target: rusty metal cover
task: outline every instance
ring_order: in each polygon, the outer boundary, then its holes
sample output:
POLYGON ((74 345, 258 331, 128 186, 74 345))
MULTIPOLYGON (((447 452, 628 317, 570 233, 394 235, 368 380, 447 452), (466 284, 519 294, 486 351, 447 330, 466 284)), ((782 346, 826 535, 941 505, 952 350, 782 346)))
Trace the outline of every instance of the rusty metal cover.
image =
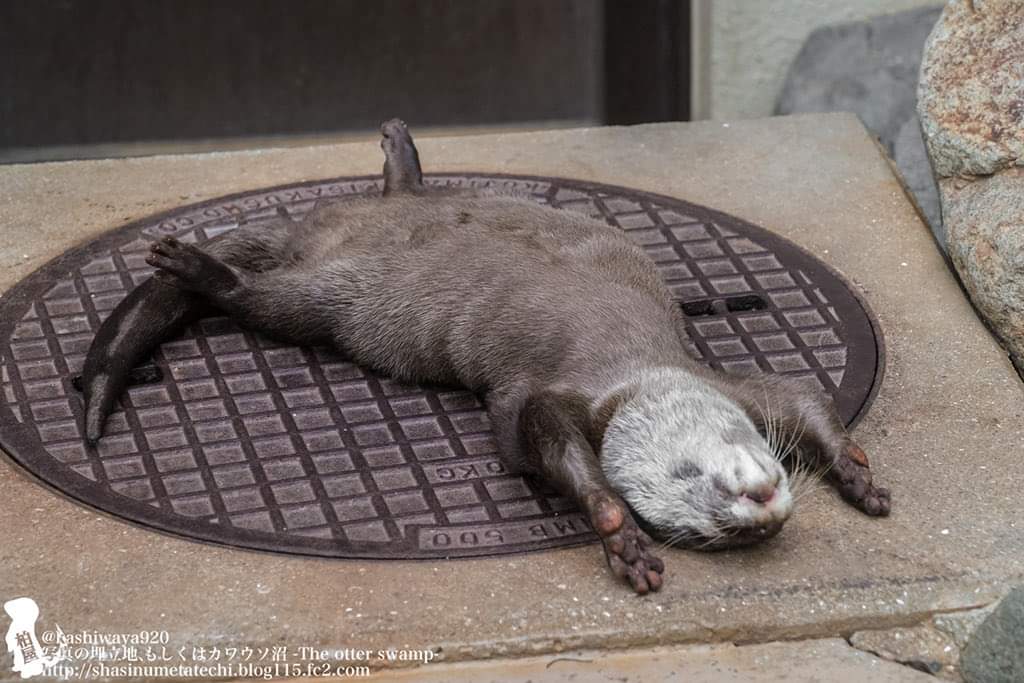
MULTIPOLYGON (((0 444, 20 465, 71 497, 137 523, 198 539, 251 548, 338 557, 425 558, 509 553, 595 541, 595 537, 574 504, 541 485, 508 471, 497 452, 481 402, 470 393, 404 386, 356 367, 328 350, 290 347, 244 330, 226 318, 205 319, 160 347, 140 383, 130 388, 96 449, 87 448, 80 430, 83 401, 71 382, 101 321, 131 289, 153 272, 143 261, 149 242, 165 234, 196 241, 274 217, 279 205, 298 218, 320 201, 339 201, 381 190, 375 178, 343 178, 253 191, 181 208, 128 225, 62 255, 25 279, 4 296, 0 305, 0 444)), ((565 179, 465 174, 427 176, 431 185, 486 186, 521 193, 559 209, 583 212, 618 226, 647 250, 685 311, 692 351, 712 366, 726 371, 754 369, 791 375, 830 391, 846 424, 853 424, 869 406, 882 371, 882 337, 865 305, 835 272, 791 243, 763 229, 705 207, 633 190, 565 179)))

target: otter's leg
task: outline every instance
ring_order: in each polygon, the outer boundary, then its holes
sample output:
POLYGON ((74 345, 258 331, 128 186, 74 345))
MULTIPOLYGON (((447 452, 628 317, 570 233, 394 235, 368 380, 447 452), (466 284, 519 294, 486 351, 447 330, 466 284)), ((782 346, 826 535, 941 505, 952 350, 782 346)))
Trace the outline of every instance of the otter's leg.
POLYGON ((332 292, 325 290, 329 282, 308 273, 281 268, 262 273, 239 269, 198 248, 168 237, 153 244, 147 262, 160 269, 156 276, 181 289, 202 295, 213 304, 249 327, 285 341, 303 345, 331 342, 331 325, 329 314, 332 292))
POLYGON ((810 390, 788 378, 773 376, 743 380, 744 389, 737 393, 745 397, 747 413, 765 433, 773 434, 774 446, 780 450, 800 451, 800 455, 811 459, 812 465, 825 470, 825 476, 845 500, 868 515, 887 516, 891 508, 891 495, 888 489, 875 485, 867 457, 862 449, 852 440, 835 411, 832 401, 822 393, 810 390))
POLYGON ((384 187, 383 192, 385 196, 396 193, 418 193, 424 191, 422 176, 418 153, 405 123, 398 119, 392 119, 383 123, 381 127, 382 138, 381 146, 385 153, 384 176, 384 187))
MULTIPOLYGON (((625 503, 607 482, 586 436, 589 412, 585 402, 559 393, 544 391, 525 398, 517 417, 519 440, 527 467, 541 474, 559 490, 576 501, 584 510, 602 541, 609 567, 616 576, 626 579, 638 594, 660 590, 664 565, 649 549, 653 542, 638 526, 625 503)), ((497 422, 509 422, 513 418, 508 415, 496 415, 497 422)), ((491 405, 492 414, 501 411, 500 405, 491 405)))
POLYGON ((202 244, 201 249, 234 267, 259 272, 264 272, 284 265, 288 260, 298 223, 293 221, 287 210, 280 205, 277 209, 278 218, 258 225, 243 224, 231 231, 202 244))
MULTIPOLYGON (((101 438, 106 420, 127 383, 130 371, 161 341, 201 315, 206 304, 203 298, 190 291, 172 286, 158 278, 150 278, 131 291, 102 323, 88 351, 82 373, 82 384, 85 403, 85 431, 88 442, 94 444, 101 438)), ((285 215, 277 221, 260 227, 243 226, 205 243, 204 248, 234 266, 260 271, 278 267, 284 259, 293 224, 285 215)))

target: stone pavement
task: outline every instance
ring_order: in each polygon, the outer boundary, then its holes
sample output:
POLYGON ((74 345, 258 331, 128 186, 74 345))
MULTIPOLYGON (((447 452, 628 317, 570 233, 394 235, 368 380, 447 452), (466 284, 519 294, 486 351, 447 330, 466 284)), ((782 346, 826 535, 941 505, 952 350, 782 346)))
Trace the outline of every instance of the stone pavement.
POLYGON ((783 683, 926 683, 935 679, 924 673, 877 658, 851 647, 839 638, 807 641, 781 642, 737 647, 728 644, 669 647, 609 652, 587 651, 518 659, 431 665, 417 670, 397 672, 389 671, 378 674, 379 680, 397 683, 521 683, 561 683, 572 681, 623 683, 783 683))
MULTIPOLYGON (((398 562, 345 561, 283 556, 206 545, 142 529, 67 500, 5 461, 0 467, 0 599, 31 595, 41 605, 41 625, 113 633, 167 630, 171 645, 180 646, 427 648, 438 654, 435 663, 509 656, 550 656, 564 650, 602 650, 716 642, 755 643, 852 635, 855 631, 916 625, 936 613, 988 605, 1024 576, 1024 514, 1021 509, 1024 385, 968 303, 878 147, 853 116, 833 113, 730 123, 669 124, 420 140, 426 171, 482 171, 561 176, 635 187, 718 208, 787 236, 837 269, 858 287, 878 317, 886 337, 887 371, 878 399, 854 434, 872 459, 877 478, 894 490, 894 512, 887 520, 863 517, 824 488, 805 498, 782 534, 761 547, 720 553, 666 551, 666 586, 660 593, 639 599, 611 579, 598 546, 474 560, 398 562)), ((332 176, 379 173, 382 160, 376 144, 362 144, 0 167, 0 293, 68 247, 147 214, 245 189, 332 176)), ((740 648, 736 670, 758 670, 756 651, 740 648)), ((846 650, 841 641, 825 640, 820 648, 846 650)), ((12 676, 6 659, 0 677, 12 676)))

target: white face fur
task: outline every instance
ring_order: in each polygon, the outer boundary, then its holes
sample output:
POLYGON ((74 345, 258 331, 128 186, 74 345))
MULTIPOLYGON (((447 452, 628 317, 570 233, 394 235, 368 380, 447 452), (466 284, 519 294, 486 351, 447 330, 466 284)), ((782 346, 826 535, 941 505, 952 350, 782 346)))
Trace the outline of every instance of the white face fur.
POLYGON ((601 466, 610 484, 660 537, 673 543, 711 548, 748 544, 774 535, 792 512, 793 501, 786 472, 744 411, 737 404, 683 370, 667 369, 647 371, 640 384, 641 390, 621 407, 607 426, 602 444, 601 466))

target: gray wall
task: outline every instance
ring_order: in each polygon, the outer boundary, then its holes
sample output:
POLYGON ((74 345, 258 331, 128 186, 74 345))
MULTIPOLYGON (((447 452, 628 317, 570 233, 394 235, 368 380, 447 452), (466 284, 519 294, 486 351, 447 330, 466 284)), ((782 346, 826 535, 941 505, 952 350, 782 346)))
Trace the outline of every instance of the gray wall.
POLYGON ((696 0, 710 16, 704 27, 709 34, 695 80, 706 101, 695 103, 694 110, 706 117, 721 120, 770 116, 788 70, 807 37, 816 28, 826 25, 857 20, 923 6, 933 6, 942 2, 933 0, 696 0))

